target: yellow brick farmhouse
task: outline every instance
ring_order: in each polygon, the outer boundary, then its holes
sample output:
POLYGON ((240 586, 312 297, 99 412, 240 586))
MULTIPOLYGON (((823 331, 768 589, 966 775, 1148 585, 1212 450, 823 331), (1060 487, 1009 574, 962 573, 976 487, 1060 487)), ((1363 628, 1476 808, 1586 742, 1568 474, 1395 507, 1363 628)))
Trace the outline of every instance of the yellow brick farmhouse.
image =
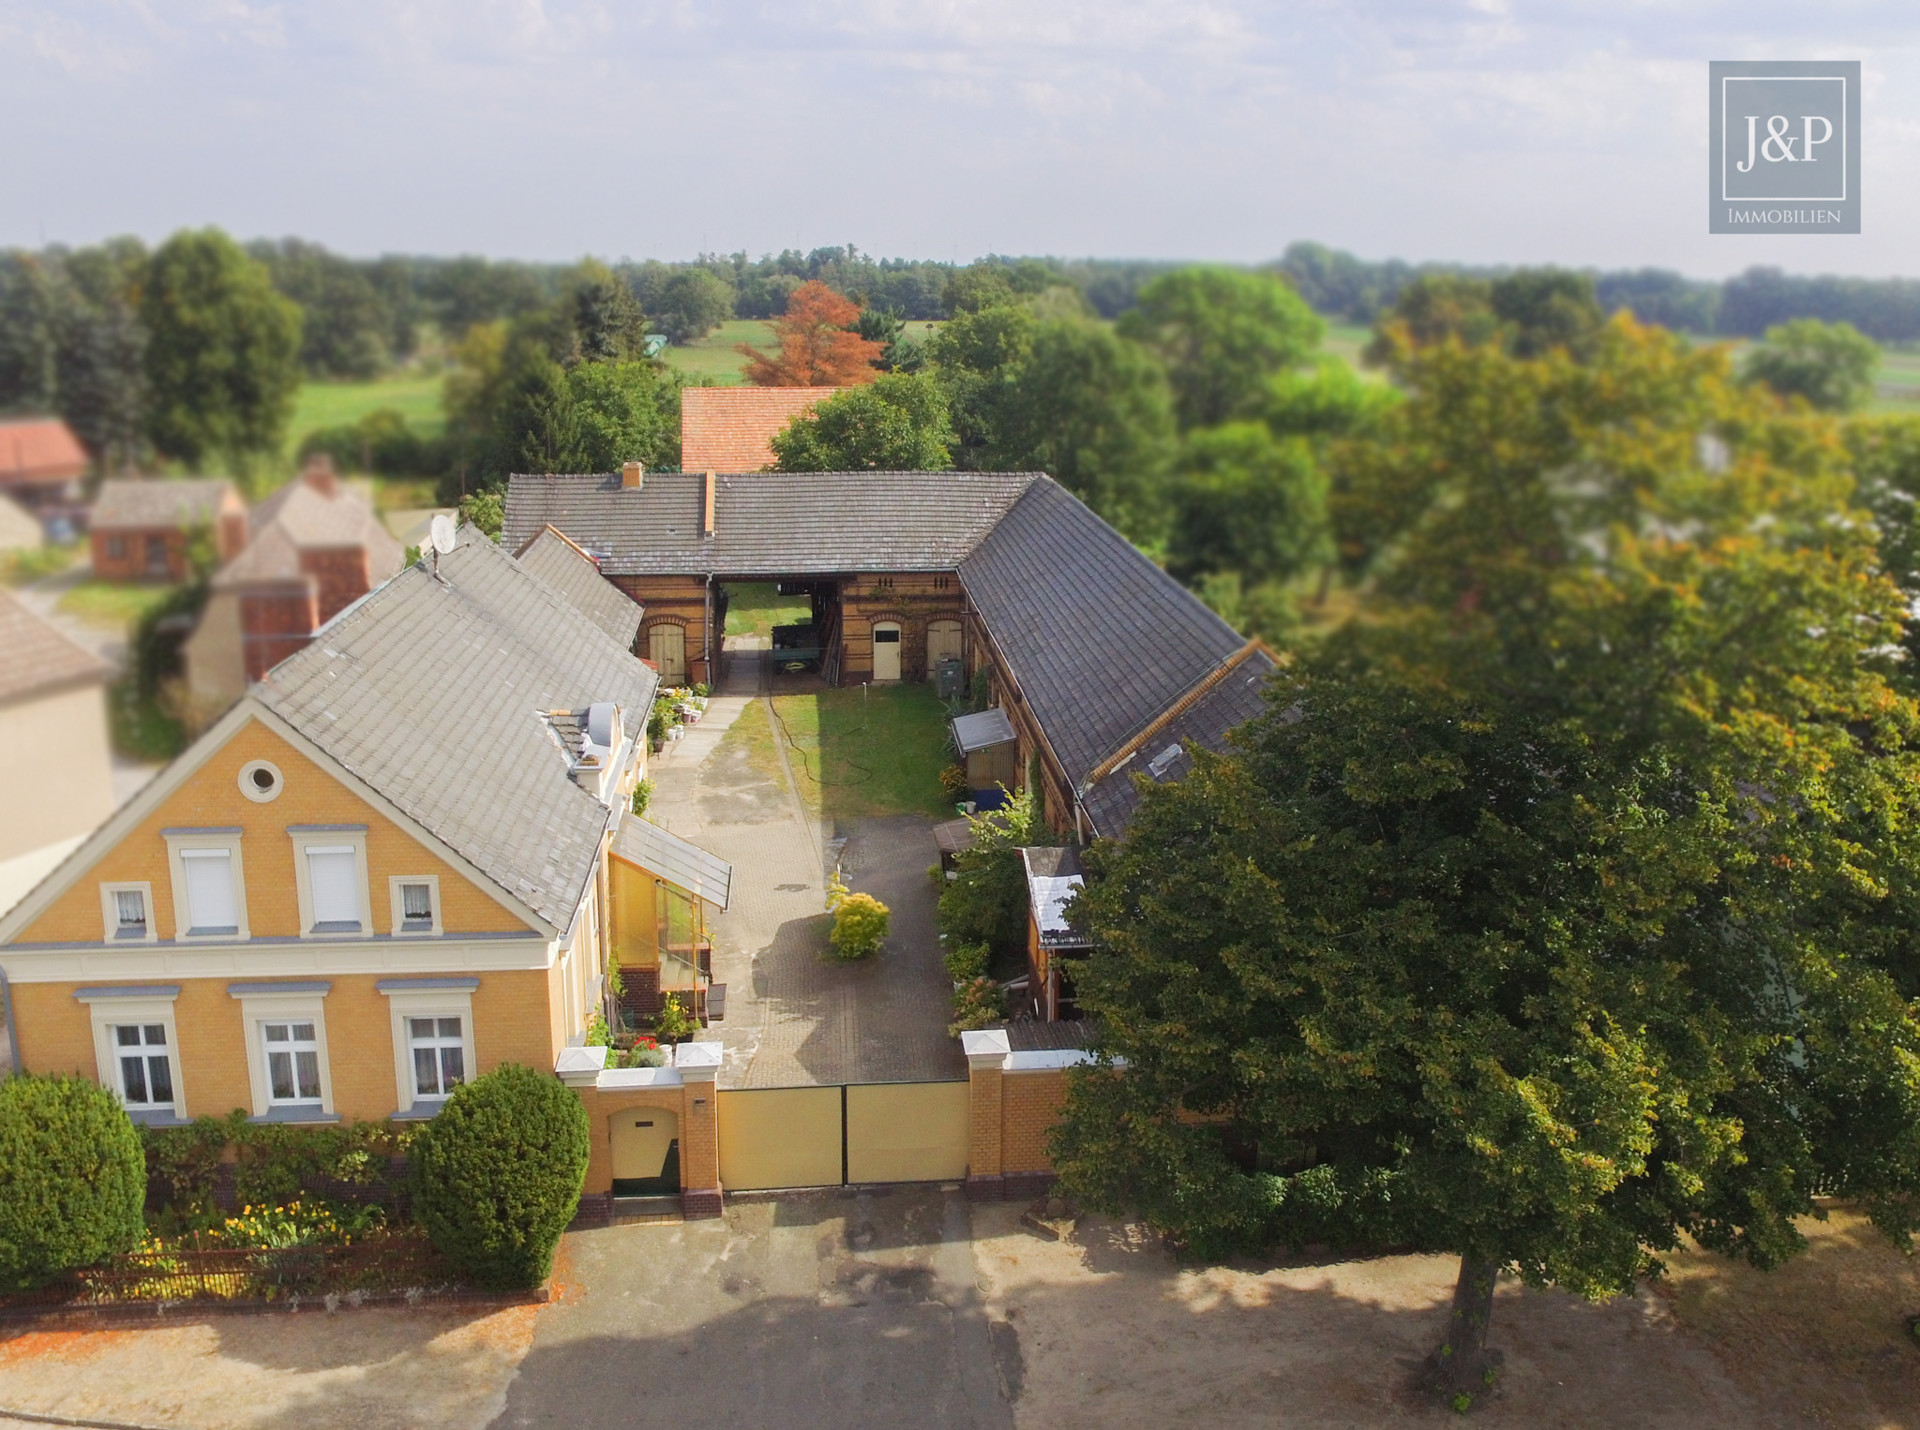
POLYGON ((136 1119, 161 1124, 244 1108, 253 1119, 302 1123, 433 1115, 454 1086, 507 1060, 556 1071, 583 1096, 595 1123, 588 1191, 607 1191, 615 1174, 641 1181, 674 1162, 693 1214, 719 1203, 712 1088, 719 1055, 711 1044, 682 1044, 671 1067, 603 1070, 604 1049, 580 1047, 589 1018, 604 1005, 609 949, 639 969, 658 954, 656 905, 681 892, 640 868, 660 839, 621 838, 646 757, 646 724, 658 677, 631 653, 642 609, 600 577, 589 557, 555 541, 525 566, 470 529, 448 554, 414 565, 348 608, 275 669, 0 922, 0 958, 16 1064, 27 1071, 81 1073, 114 1088, 136 1119))

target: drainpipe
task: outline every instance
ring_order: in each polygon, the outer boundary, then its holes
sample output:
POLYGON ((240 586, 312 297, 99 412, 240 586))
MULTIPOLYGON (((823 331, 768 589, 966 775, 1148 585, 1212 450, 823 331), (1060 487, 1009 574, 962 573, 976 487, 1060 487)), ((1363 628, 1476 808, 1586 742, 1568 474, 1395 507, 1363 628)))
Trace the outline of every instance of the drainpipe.
POLYGON ((704 661, 708 668, 708 678, 706 682, 710 692, 718 685, 718 672, 715 654, 715 645, 713 627, 713 574, 708 572, 704 593, 704 661))

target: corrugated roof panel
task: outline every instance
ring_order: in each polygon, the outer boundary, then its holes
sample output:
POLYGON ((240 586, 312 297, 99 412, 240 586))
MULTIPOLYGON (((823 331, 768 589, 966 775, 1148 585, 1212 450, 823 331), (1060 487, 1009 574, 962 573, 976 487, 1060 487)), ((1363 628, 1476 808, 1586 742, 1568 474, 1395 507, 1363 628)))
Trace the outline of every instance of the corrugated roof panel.
POLYGON ((638 816, 624 819, 615 835, 612 849, 616 855, 667 880, 723 910, 729 905, 732 869, 730 863, 638 816))

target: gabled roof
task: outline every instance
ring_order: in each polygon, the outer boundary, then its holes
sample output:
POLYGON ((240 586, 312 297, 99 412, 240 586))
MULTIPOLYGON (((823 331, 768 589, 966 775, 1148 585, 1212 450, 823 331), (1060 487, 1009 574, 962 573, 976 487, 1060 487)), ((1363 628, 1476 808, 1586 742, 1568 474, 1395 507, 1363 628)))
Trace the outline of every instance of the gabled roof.
POLYGON ((1063 488, 1049 480, 1034 484, 959 569, 963 583, 1062 767, 1077 790, 1099 762, 1158 717, 1246 643, 1226 623, 1063 488))
POLYGON ((216 478, 110 478, 102 484, 88 521, 93 530, 182 529, 215 521, 230 500, 237 505, 239 497, 231 482, 216 478))
POLYGON ((729 906, 732 868, 728 862, 640 817, 624 818, 612 844, 613 854, 653 873, 724 911, 729 906))
POLYGON ((90 465, 87 453, 66 423, 58 417, 0 420, 0 485, 33 485, 65 482, 84 475, 90 465))
MULTIPOLYGON (((8 591, 0 587, 0 703, 9 703, 83 683, 103 683, 112 677, 112 668, 98 656, 78 645, 8 591)), ((49 756, 57 759, 57 752, 49 751, 49 756)))
POLYGON ((562 595, 471 528, 462 528, 456 549, 440 558, 437 577, 417 563, 348 608, 253 688, 254 697, 353 774, 560 930, 566 928, 594 872, 600 841, 613 812, 568 776, 569 758, 553 737, 547 712, 611 701, 619 705, 625 735, 641 738, 658 677, 578 610, 562 595))
POLYGON ((1043 479, 1032 473, 917 472, 749 473, 716 476, 714 532, 703 535, 705 474, 647 474, 640 489, 623 488, 619 474, 515 475, 509 486, 503 543, 516 550, 550 524, 593 555, 604 575, 711 574, 736 578, 819 575, 864 571, 953 571, 1031 484, 1043 479))
POLYGON ((594 559, 551 526, 547 526, 514 553, 519 563, 553 587, 620 645, 631 650, 643 616, 642 606, 602 577, 594 559))
POLYGON ((366 496, 344 484, 335 484, 330 492, 299 478, 267 497, 251 515, 252 535, 247 545, 213 577, 213 586, 221 590, 248 585, 309 581, 301 560, 305 552, 325 550, 358 550, 366 552, 370 583, 376 585, 397 573, 404 563, 404 549, 379 520, 366 496))
POLYGON ((836 387, 741 387, 683 388, 681 395, 681 468, 683 472, 755 472, 771 466, 775 459, 770 439, 816 404, 844 389, 836 387))

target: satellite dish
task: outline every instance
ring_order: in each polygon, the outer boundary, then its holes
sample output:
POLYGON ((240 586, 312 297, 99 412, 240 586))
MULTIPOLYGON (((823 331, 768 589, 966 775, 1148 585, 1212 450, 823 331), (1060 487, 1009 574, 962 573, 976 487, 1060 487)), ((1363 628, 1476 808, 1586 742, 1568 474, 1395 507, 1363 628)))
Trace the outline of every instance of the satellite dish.
POLYGON ((434 551, 439 554, 447 554, 456 548, 456 529, 454 521, 447 515, 443 513, 434 515, 430 524, 430 543, 434 551))

